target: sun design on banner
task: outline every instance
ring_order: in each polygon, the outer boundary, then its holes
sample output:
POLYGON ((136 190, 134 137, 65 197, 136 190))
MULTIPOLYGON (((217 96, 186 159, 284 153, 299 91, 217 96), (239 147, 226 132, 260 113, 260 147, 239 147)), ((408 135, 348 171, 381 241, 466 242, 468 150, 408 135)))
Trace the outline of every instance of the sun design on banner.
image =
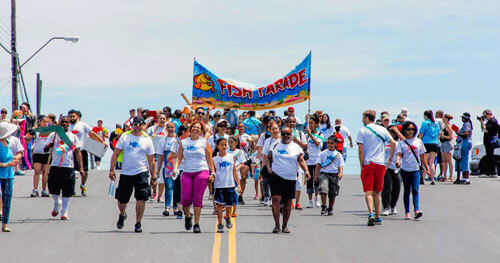
POLYGON ((195 89, 199 89, 202 91, 207 91, 212 90, 210 91, 215 92, 214 85, 214 83, 209 75, 205 73, 201 73, 203 74, 196 75, 194 78, 194 87, 195 89))

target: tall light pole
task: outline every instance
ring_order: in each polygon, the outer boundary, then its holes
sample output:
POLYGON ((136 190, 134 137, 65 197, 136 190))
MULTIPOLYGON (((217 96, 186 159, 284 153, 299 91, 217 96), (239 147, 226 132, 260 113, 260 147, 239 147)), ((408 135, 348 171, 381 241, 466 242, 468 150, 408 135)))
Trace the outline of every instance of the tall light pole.
POLYGON ((18 108, 18 89, 17 91, 18 83, 17 73, 18 66, 17 62, 16 35, 16 4, 15 0, 11 0, 11 52, 12 80, 12 112, 18 108))

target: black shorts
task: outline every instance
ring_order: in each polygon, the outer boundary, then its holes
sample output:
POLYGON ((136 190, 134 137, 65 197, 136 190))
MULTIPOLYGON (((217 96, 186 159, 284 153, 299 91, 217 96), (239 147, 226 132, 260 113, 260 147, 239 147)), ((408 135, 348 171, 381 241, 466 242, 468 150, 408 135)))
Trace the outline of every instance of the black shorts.
POLYGON ((94 156, 94 160, 97 162, 100 162, 101 160, 101 158, 97 156, 94 156))
POLYGON ((271 191, 271 196, 277 196, 277 195, 281 196, 282 200, 285 201, 293 199, 295 199, 296 184, 296 180, 287 180, 274 173, 272 173, 271 175, 270 173, 269 183, 271 191))
POLYGON ((438 145, 436 144, 424 144, 426 151, 426 153, 434 152, 437 153, 438 149, 438 145))
POLYGON ((38 163, 43 165, 44 164, 48 164, 49 154, 50 153, 45 153, 47 154, 33 154, 32 157, 33 163, 38 163))
MULTIPOLYGON (((84 168, 84 171, 88 171, 88 152, 85 150, 81 150, 82 159, 84 168)), ((75 171, 79 171, 80 169, 80 168, 76 155, 75 151, 73 155, 74 159, 74 165, 75 171)))
POLYGON ((49 193, 55 195, 61 195, 62 190, 62 197, 70 197, 74 194, 75 176, 74 169, 72 168, 63 167, 51 166, 49 171, 48 178, 48 185, 49 193))
POLYGON ((119 202, 124 204, 129 202, 133 189, 134 191, 134 196, 136 200, 148 200, 151 195, 151 191, 149 187, 148 176, 149 172, 145 172, 135 175, 127 175, 121 174, 119 180, 118 186, 116 190, 115 197, 119 202))
POLYGON ((441 153, 441 147, 438 147, 437 150, 437 162, 438 164, 442 164, 443 162, 442 156, 441 153))

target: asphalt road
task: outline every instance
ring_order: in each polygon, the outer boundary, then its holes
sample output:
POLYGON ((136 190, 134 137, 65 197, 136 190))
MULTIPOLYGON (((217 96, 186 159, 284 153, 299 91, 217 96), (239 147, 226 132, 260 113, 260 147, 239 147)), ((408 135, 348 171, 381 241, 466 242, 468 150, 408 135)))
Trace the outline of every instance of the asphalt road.
MULTIPOLYGON (((321 216, 319 207, 293 212, 290 223, 291 234, 272 234, 273 222, 270 209, 259 205, 253 199, 253 191, 251 186, 245 198, 247 204, 239 207, 234 230, 215 235, 216 217, 211 215, 211 203, 206 198, 201 223, 202 234, 194 234, 184 230, 183 220, 162 216, 163 204, 148 203, 142 224, 144 232, 139 234, 133 233, 135 213, 132 202, 128 210, 129 217, 123 230, 115 230, 118 212, 115 200, 107 196, 108 181, 106 171, 91 171, 88 187, 88 197, 72 197, 69 212, 70 220, 64 221, 51 217, 52 198, 30 198, 32 175, 16 177, 10 227, 14 232, 0 234, 0 262, 211 262, 215 261, 226 262, 357 262, 379 261, 384 262, 500 262, 500 236, 498 200, 500 193, 500 179, 481 179, 474 177, 470 186, 439 183, 435 186, 426 185, 421 188, 421 205, 424 215, 420 221, 404 221, 402 198, 398 205, 399 215, 385 217, 382 226, 366 227, 367 215, 359 176, 345 176, 341 183, 341 192, 334 209, 334 217, 321 216)), ((306 202, 303 196, 301 203, 305 206, 306 202)))

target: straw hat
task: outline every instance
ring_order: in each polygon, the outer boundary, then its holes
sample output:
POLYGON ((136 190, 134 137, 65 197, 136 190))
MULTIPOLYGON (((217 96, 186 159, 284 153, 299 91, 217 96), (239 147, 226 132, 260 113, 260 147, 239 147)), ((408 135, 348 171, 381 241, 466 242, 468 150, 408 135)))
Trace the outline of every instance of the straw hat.
POLYGON ((0 125, 0 139, 3 139, 8 137, 17 131, 18 126, 7 122, 1 122, 0 125))

